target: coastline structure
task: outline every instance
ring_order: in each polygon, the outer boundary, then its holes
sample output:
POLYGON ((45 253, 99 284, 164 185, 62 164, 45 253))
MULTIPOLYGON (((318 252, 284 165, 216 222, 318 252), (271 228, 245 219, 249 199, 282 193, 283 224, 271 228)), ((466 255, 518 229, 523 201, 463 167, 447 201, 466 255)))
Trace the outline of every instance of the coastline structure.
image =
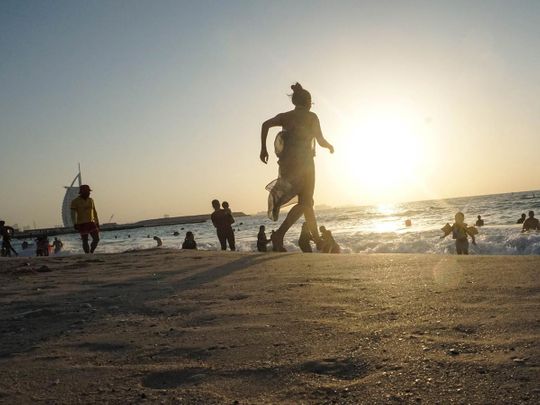
POLYGON ((64 227, 69 228, 73 228, 73 222, 72 222, 70 209, 72 200, 77 197, 79 192, 79 188, 82 183, 80 164, 78 166, 78 173, 73 180, 69 186, 65 186, 66 191, 63 200, 61 210, 63 223, 64 227), (79 183, 76 185, 75 185, 77 181, 79 183))

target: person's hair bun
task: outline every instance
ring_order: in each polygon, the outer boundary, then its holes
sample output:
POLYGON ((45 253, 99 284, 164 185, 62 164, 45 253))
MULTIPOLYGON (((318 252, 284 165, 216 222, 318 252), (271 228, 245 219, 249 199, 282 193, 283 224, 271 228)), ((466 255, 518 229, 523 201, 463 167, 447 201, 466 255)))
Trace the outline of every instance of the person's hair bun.
POLYGON ((292 88, 293 92, 295 92, 303 90, 303 89, 300 83, 296 82, 295 84, 291 85, 291 90, 292 88))

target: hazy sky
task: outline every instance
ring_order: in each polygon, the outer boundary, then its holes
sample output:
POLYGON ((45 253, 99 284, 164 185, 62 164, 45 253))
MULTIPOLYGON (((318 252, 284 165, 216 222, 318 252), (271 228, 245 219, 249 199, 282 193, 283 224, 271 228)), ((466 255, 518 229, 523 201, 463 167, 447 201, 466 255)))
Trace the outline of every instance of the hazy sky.
MULTIPOLYGON (((10 224, 48 226, 61 223, 60 206, 64 191, 81 162, 84 181, 90 184, 103 223, 113 214, 116 222, 127 222, 146 218, 208 212, 211 198, 227 199, 233 209, 252 213, 267 209, 265 185, 277 176, 275 155, 267 167, 258 160, 261 122, 291 107, 289 85, 298 80, 311 92, 324 134, 337 150, 334 155, 318 148, 316 203, 334 205, 363 204, 513 191, 540 188, 540 1, 380 1, 39 1, 0 1, 0 216, 10 224)), ((274 137, 275 131, 269 136, 269 151, 274 137)))

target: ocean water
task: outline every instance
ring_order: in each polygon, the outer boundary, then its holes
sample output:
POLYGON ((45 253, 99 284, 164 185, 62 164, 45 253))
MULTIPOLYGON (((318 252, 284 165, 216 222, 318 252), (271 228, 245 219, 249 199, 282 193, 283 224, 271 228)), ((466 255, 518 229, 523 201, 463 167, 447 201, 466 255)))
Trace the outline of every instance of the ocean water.
MULTIPOLYGON (((455 253, 454 242, 450 236, 443 240, 439 238, 442 234, 441 228, 448 222, 453 223, 454 213, 463 211, 468 225, 474 225, 477 215, 481 215, 486 225, 481 227, 477 236, 477 246, 470 246, 470 254, 490 254, 523 255, 540 254, 540 232, 521 233, 521 225, 515 224, 521 214, 533 210, 540 216, 540 190, 525 192, 383 205, 326 209, 316 212, 319 225, 324 225, 331 231, 345 253, 406 253, 451 254, 455 253), (412 221, 412 227, 404 227, 406 218, 412 221)), ((191 230, 195 235, 199 249, 216 250, 220 247, 211 221, 200 224, 152 227, 101 233, 101 240, 97 252, 102 253, 122 252, 130 250, 151 248, 157 246, 152 236, 160 236, 164 247, 180 249, 185 233, 191 230), (172 236, 175 231, 180 232, 180 236, 172 236)), ((284 217, 284 212, 276 223, 261 215, 236 218, 235 230, 238 251, 256 251, 256 238, 260 224, 266 226, 267 235, 280 224, 284 217)), ((64 244, 64 254, 82 253, 79 235, 72 234, 60 236, 64 244)), ((300 231, 301 221, 286 234, 285 246, 288 251, 299 251, 297 242, 300 231)), ((19 253, 21 241, 14 241, 14 246, 19 253)), ((34 251, 33 246, 22 255, 31 255, 34 251)))

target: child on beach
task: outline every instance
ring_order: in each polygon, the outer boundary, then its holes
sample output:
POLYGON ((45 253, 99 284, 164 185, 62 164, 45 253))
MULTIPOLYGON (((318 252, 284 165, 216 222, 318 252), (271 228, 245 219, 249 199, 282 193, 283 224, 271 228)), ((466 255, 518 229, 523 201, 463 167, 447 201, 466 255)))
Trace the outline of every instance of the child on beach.
POLYGON ((313 238, 309 229, 308 225, 305 221, 302 225, 301 231, 298 242, 299 247, 303 253, 312 253, 313 249, 312 251, 311 241, 313 241, 313 238))
POLYGON ((229 219, 231 226, 234 222, 235 224, 235 221, 233 217, 232 212, 227 201, 223 201, 222 203, 222 207, 229 219))
POLYGON ((452 232, 452 238, 455 239, 456 251, 458 255, 469 255, 469 247, 468 236, 471 236, 473 245, 476 245, 475 236, 478 232, 475 227, 468 227, 464 220, 465 218, 463 212, 459 212, 455 214, 455 222, 451 227, 448 222, 441 230, 445 233, 441 238, 442 240, 452 232))
POLYGON ((63 247, 63 242, 56 237, 55 237, 53 242, 52 245, 54 248, 54 252, 55 254, 59 254, 63 247))
POLYGON ((337 243, 333 237, 332 233, 323 226, 320 226, 321 238, 322 242, 320 251, 323 253, 332 253, 337 254, 341 252, 340 246, 337 243))
POLYGON ((267 252, 267 244, 271 242, 271 239, 267 239, 265 232, 265 226, 261 225, 259 229, 259 232, 257 236, 257 248, 258 252, 267 252))
POLYGON ((197 246, 196 242, 194 238, 194 234, 190 231, 189 230, 186 234, 185 239, 182 245, 182 249, 186 249, 197 250, 197 246))

